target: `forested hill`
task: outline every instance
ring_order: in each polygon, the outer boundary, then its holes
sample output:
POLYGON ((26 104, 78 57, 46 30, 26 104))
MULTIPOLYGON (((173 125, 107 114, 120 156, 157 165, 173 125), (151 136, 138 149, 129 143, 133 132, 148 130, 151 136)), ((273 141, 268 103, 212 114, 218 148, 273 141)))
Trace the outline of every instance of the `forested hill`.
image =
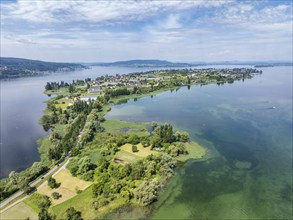
POLYGON ((187 63, 175 63, 163 60, 130 60, 126 61, 120 61, 108 63, 96 63, 92 65, 99 66, 113 66, 130 67, 188 67, 195 66, 195 65, 187 63))
POLYGON ((74 70, 86 68, 86 67, 80 64, 68 63, 46 62, 37 60, 33 60, 18 58, 12 58, 0 57, 0 79, 9 78, 28 76, 31 76, 43 74, 48 72, 65 71, 72 71, 74 70))

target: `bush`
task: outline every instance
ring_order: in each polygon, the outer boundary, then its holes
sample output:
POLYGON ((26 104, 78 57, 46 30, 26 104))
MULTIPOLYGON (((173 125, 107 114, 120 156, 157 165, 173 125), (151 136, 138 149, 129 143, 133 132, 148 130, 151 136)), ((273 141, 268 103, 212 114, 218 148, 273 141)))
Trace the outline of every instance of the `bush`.
POLYGON ((137 135, 133 134, 132 136, 131 134, 127 140, 127 142, 134 145, 140 143, 140 139, 137 135))
POLYGON ((52 195, 53 198, 57 200, 63 196, 57 192, 53 192, 52 195))
POLYGON ((66 212, 66 219, 69 220, 82 220, 81 213, 81 212, 76 210, 72 207, 71 207, 67 209, 66 212))
POLYGON ((95 210, 97 210, 102 207, 108 204, 110 202, 108 200, 102 197, 100 197, 100 198, 93 202, 93 206, 95 210))
POLYGON ((132 152, 138 152, 137 146, 136 145, 132 145, 132 152))
POLYGON ((53 177, 49 177, 48 181, 48 185, 51 189, 56 188, 58 188, 60 185, 60 183, 57 183, 55 179, 53 177))

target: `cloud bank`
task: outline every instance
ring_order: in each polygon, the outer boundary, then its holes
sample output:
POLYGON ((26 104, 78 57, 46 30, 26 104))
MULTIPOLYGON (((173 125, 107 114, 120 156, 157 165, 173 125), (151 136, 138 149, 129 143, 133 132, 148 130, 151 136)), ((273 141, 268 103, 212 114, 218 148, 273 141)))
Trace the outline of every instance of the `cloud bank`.
POLYGON ((132 59, 149 59, 153 58, 177 61, 210 61, 233 60, 292 60, 292 1, 207 1, 203 0, 183 1, 85 1, 20 0, 18 1, 1 1, 1 56, 10 56, 57 61, 108 61, 132 59))

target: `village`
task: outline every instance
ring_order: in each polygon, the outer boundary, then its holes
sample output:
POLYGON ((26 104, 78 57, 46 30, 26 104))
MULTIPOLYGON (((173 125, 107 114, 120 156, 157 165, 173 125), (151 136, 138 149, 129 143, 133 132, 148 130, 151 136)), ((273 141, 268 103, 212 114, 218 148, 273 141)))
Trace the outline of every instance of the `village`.
POLYGON ((242 80, 252 78, 254 74, 260 74, 263 72, 257 69, 247 68, 219 69, 210 68, 208 69, 178 69, 160 70, 144 72, 140 72, 118 75, 118 74, 110 76, 108 75, 98 77, 95 79, 88 78, 84 80, 78 80, 74 81, 70 84, 62 82, 52 82, 47 84, 46 91, 49 94, 53 93, 66 95, 66 97, 58 100, 58 104, 68 105, 72 105, 73 101, 80 100, 88 102, 91 100, 95 100, 100 96, 108 95, 111 97, 133 94, 144 94, 161 89, 166 89, 177 87, 194 85, 198 84, 202 85, 210 83, 224 84, 225 83, 232 83, 237 80, 242 80), (62 87, 69 87, 69 94, 63 93, 62 87))

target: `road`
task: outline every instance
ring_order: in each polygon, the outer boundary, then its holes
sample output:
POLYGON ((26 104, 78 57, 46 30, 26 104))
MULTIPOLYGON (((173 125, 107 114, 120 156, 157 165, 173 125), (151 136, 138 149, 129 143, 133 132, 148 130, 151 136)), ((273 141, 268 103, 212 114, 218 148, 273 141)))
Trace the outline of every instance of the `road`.
MULTIPOLYGON (((56 175, 59 172, 66 167, 70 159, 68 160, 67 160, 65 164, 60 167, 59 164, 56 165, 51 169, 44 175, 40 178, 39 178, 30 184, 32 187, 38 184, 43 179, 42 177, 44 177, 45 178, 53 173, 55 174, 52 175, 56 175), (57 172, 54 173, 54 171, 55 171, 57 172)), ((1 208, 6 205, 14 199, 23 194, 23 191, 19 191, 17 192, 7 199, 0 204, 0 208, 1 208)), ((11 204, 5 208, 0 211, 0 213, 2 213, 15 205, 20 202, 24 200, 30 196, 31 195, 26 195, 26 196, 22 198, 11 204)), ((41 187, 42 185, 46 183, 46 181, 41 185, 40 185, 37 189, 41 187)))

